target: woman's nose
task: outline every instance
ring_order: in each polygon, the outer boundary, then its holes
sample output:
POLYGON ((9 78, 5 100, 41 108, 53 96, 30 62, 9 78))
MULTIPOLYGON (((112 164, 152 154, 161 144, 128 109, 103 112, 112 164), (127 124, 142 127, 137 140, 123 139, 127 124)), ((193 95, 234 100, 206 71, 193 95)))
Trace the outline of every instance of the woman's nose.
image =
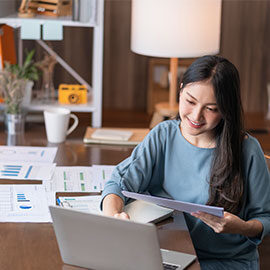
POLYGON ((201 120, 203 116, 203 112, 201 107, 197 106, 199 107, 194 108, 192 116, 193 116, 193 120, 195 121, 199 121, 201 120))

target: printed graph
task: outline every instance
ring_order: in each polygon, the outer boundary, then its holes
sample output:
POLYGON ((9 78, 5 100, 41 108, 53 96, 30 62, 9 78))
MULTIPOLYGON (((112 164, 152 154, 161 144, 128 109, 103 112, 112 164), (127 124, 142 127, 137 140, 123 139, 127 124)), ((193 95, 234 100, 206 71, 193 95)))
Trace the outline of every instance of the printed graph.
POLYGON ((1 176, 13 176, 18 177, 21 171, 22 167, 21 165, 3 165, 3 169, 0 172, 1 176))
POLYGON ((30 204, 30 200, 28 199, 24 193, 17 193, 17 201, 19 208, 24 209, 30 209, 33 207, 30 204))

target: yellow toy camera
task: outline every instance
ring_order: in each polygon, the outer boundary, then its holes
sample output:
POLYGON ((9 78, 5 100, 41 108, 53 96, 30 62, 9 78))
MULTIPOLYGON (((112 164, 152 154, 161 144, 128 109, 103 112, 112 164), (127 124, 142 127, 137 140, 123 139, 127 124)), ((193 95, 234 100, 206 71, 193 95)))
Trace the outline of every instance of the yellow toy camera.
POLYGON ((87 102, 87 89, 85 85, 78 85, 64 84, 60 84, 59 87, 58 98, 58 102, 61 104, 86 104, 87 102))

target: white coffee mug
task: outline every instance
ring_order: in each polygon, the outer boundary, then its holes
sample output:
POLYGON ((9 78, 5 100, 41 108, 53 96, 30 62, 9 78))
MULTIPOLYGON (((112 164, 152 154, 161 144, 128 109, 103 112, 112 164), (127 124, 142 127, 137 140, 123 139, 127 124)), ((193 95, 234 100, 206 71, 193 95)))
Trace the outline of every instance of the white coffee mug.
POLYGON ((44 117, 46 130, 47 138, 48 141, 54 143, 60 143, 65 141, 67 135, 68 135, 78 126, 79 120, 78 122, 78 117, 70 112, 70 110, 63 108, 55 108, 53 109, 49 109, 44 111, 44 117), (69 122, 70 118, 73 118, 74 122, 72 126, 68 129, 69 122))

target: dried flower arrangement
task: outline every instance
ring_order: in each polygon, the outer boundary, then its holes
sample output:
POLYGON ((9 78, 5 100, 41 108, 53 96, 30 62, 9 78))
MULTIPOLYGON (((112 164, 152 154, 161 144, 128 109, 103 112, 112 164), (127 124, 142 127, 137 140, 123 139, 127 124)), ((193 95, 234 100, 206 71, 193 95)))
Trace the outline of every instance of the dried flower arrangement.
POLYGON ((21 104, 23 100, 26 85, 28 80, 38 80, 39 75, 35 64, 32 59, 34 55, 34 49, 28 53, 24 62, 22 66, 15 64, 11 64, 6 61, 4 69, 0 73, 0 92, 6 104, 6 113, 11 114, 17 114, 21 113, 21 104))

